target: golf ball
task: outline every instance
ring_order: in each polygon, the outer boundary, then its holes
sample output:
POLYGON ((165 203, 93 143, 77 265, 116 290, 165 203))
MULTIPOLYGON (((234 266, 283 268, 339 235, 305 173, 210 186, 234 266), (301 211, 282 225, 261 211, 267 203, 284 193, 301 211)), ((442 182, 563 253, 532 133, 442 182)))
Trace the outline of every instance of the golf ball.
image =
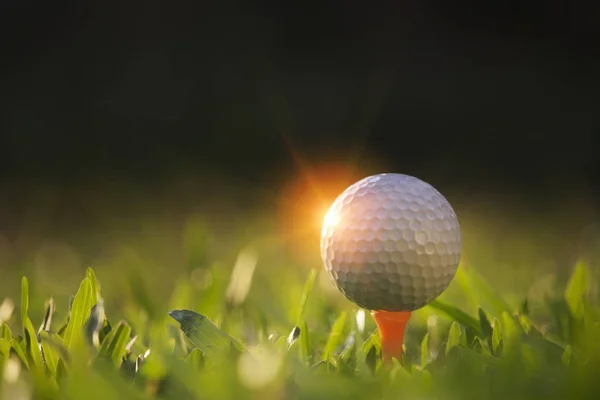
POLYGON ((365 309, 380 311, 411 311, 423 307, 440 295, 449 285, 455 274, 460 258, 462 241, 460 227, 456 214, 446 198, 431 185, 417 178, 401 174, 386 173, 367 177, 348 187, 332 204, 325 218, 321 234, 321 254, 325 267, 333 281, 346 297, 365 309))

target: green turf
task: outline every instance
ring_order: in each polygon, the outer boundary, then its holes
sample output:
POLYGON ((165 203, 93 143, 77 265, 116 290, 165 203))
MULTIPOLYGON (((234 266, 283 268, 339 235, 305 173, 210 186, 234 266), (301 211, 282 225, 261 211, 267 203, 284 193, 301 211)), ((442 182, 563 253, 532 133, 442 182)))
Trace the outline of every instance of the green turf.
POLYGON ((186 399, 257 398, 274 399, 538 399, 593 398, 600 393, 600 383, 596 376, 600 360, 600 309, 594 300, 589 267, 583 260, 577 263, 566 286, 545 296, 515 302, 504 299, 474 269, 461 266, 452 285, 466 300, 458 306, 446 295, 413 314, 406 336, 405 358, 386 365, 381 363, 378 335, 370 315, 327 289, 327 277, 318 269, 285 274, 261 274, 255 271, 256 258, 248 251, 239 257, 236 269, 214 267, 198 277, 180 279, 169 297, 164 300, 152 294, 138 275, 130 278, 128 295, 132 301, 115 317, 105 310, 104 287, 91 268, 80 277, 81 283, 69 302, 30 303, 30 281, 23 277, 20 302, 9 317, 10 301, 5 301, 0 332, 1 399, 140 399, 147 398, 186 399), (198 283, 210 275, 210 282, 198 283))

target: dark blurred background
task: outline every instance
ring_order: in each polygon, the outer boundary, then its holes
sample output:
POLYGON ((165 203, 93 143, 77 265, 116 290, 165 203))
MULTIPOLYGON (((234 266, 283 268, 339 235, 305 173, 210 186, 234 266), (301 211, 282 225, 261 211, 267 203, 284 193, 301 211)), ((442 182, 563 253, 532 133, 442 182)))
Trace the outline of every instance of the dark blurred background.
MULTIPOLYGON (((77 264, 89 264, 103 251, 99 244, 140 234, 139 218, 163 218, 153 231, 156 242, 169 242, 178 216, 198 212, 215 220, 211 229, 229 233, 238 215, 257 210, 277 216, 288 183, 319 175, 323 164, 347 170, 335 191, 363 174, 388 171, 408 173, 429 181, 447 195, 465 219, 464 226, 495 230, 486 249, 517 232, 532 233, 523 215, 532 215, 556 229, 557 240, 550 240, 544 224, 530 238, 547 246, 568 241, 563 262, 595 231, 600 184, 598 153, 600 141, 598 23, 592 2, 492 1, 273 2, 191 1, 97 2, 84 1, 54 2, 3 0, 0 4, 0 185, 0 250, 4 249, 4 265, 30 265, 14 254, 26 254, 49 238, 76 247, 77 264)), ((514 241, 498 249, 499 256, 512 253, 514 241)), ((295 213, 293 205, 283 213, 295 213)))
POLYGON ((523 185, 533 192, 540 186, 552 186, 553 178, 560 174, 592 182, 597 168, 599 61, 595 38, 600 29, 594 14, 580 2, 498 1, 493 2, 389 1, 368 5, 360 2, 279 3, 213 2, 45 2, 4 0, 0 14, 2 44, 2 178, 76 179, 99 173, 126 176, 142 181, 156 177, 169 168, 213 168, 241 178, 260 181, 277 166, 280 180, 294 167, 285 137, 308 159, 372 157, 397 170, 430 168, 456 183, 523 185))

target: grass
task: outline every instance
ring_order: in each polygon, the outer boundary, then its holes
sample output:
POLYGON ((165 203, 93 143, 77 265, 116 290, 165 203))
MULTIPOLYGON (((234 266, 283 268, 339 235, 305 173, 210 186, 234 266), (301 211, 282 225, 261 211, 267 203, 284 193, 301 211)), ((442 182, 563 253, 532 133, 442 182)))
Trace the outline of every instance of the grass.
POLYGON ((255 253, 242 253, 229 277, 223 282, 224 272, 213 271, 212 283, 199 287, 190 279, 181 279, 164 306, 141 284, 132 287, 132 297, 137 300, 121 320, 106 314, 103 297, 104 287, 89 267, 62 318, 55 318, 60 305, 50 299, 44 304, 30 304, 28 278, 22 278, 20 305, 6 299, 0 309, 0 359, 2 399, 152 399, 272 398, 281 399, 466 399, 593 398, 600 393, 600 384, 596 376, 600 360, 600 308, 594 300, 589 266, 580 260, 564 288, 534 300, 526 298, 514 304, 499 296, 475 270, 461 266, 453 283, 468 300, 460 308, 443 297, 415 313, 408 330, 405 357, 388 365, 381 364, 378 334, 368 313, 342 301, 342 307, 331 301, 319 284, 324 278, 317 269, 302 274, 305 282, 287 285, 282 274, 272 275, 266 286, 279 295, 269 301, 259 295, 247 296, 254 281, 255 253), (32 308, 42 309, 41 320, 30 319, 32 308), (203 309, 213 316, 198 312, 203 309))
MULTIPOLYGON (((381 364, 379 339, 371 316, 344 298, 326 276, 318 256, 319 216, 313 221, 295 208, 281 212, 285 216, 297 216, 283 229, 265 213, 245 215, 217 208, 202 212, 144 201, 145 197, 131 202, 149 207, 136 213, 133 207, 116 216, 94 204, 85 214, 89 218, 64 228, 62 216, 54 224, 43 219, 47 200, 29 216, 17 239, 0 238, 0 400, 41 399, 348 399, 559 399, 600 398, 600 383, 596 377, 600 362, 600 313, 594 268, 599 259, 597 238, 577 234, 582 215, 577 221, 556 211, 541 219, 509 218, 493 204, 488 210, 463 204, 460 214, 465 239, 463 262, 448 290, 428 306, 413 313, 405 336, 406 356, 392 365, 381 364)), ((110 202, 111 198, 98 197, 98 203, 110 202)))

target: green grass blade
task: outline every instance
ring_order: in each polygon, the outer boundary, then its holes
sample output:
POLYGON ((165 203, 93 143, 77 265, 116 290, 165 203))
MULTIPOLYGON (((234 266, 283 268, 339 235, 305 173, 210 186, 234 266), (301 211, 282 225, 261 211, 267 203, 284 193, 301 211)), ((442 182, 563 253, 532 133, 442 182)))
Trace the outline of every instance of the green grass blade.
POLYGON ((56 348, 51 345, 50 340, 56 341, 61 339, 58 335, 49 333, 50 332, 42 331, 40 332, 41 344, 45 363, 52 377, 56 378, 58 373, 58 366, 59 354, 56 348))
POLYGON ((484 338, 488 338, 492 336, 492 328, 486 314, 485 313, 480 307, 478 311, 481 330, 482 333, 484 338))
POLYGON ((306 308, 308 298, 314 286, 314 283, 316 279, 317 273, 316 269, 311 270, 307 279, 304 286, 300 303, 298 310, 296 321, 296 325, 299 326, 301 325, 303 320, 306 308))
POLYGON ((95 305, 101 298, 100 287, 95 274, 94 270, 90 267, 86 270, 86 276, 89 281, 91 286, 92 304, 93 305, 95 305))
POLYGON ((25 337, 27 345, 27 348, 36 369, 41 370, 44 368, 44 363, 43 358, 41 352, 41 348, 40 344, 37 339, 37 335, 30 320, 27 320, 25 331, 25 337))
POLYGON ((492 355, 489 351, 485 339, 479 338, 481 337, 476 337, 476 339, 475 339, 479 347, 481 354, 487 356, 491 357, 492 355))
POLYGON ((366 366, 366 370, 371 371, 369 372, 374 373, 378 365, 381 361, 380 357, 378 357, 378 352, 380 355, 381 344, 378 330, 376 329, 363 343, 358 352, 359 357, 358 358, 360 365, 366 366))
POLYGON ((12 339, 12 333, 9 326, 7 324, 3 324, 0 328, 0 337, 1 337, 9 341, 12 339))
POLYGON ((174 310, 168 313, 174 319, 180 323, 180 327, 185 335, 195 347, 199 349, 208 357, 212 359, 218 359, 231 354, 232 348, 239 352, 243 350, 243 346, 235 339, 220 329, 211 321, 205 316, 190 310, 174 310))
POLYGON ((329 337, 324 347, 322 356, 322 360, 327 361, 331 361, 336 349, 340 344, 342 340, 342 337, 346 323, 346 312, 342 312, 339 316, 334 323, 330 332, 329 337))
POLYGON ((505 354, 513 352, 519 344, 521 331, 516 321, 506 311, 502 315, 502 323, 504 344, 504 348, 503 350, 505 354))
POLYGON ((28 282, 27 278, 23 276, 21 283, 21 321, 24 322, 24 321, 29 319, 28 316, 29 301, 28 282))
POLYGON ((303 361, 308 363, 312 363, 312 351, 309 332, 307 324, 304 320, 308 298, 313 289, 317 276, 318 270, 312 268, 304 285, 301 300, 297 312, 296 321, 296 325, 301 327, 300 332, 300 354, 303 361))
POLYGON ((37 370, 41 370, 44 368, 44 364, 40 347, 34 327, 28 315, 29 300, 28 281, 26 277, 22 277, 21 294, 21 318, 23 326, 23 336, 26 342, 28 352, 30 356, 34 366, 37 370))
POLYGON ((445 314, 457 322, 465 326, 470 328, 479 336, 483 335, 480 324, 478 320, 457 307, 437 300, 433 300, 428 306, 432 308, 445 314))
POLYGON ((421 351, 421 367, 424 368, 427 364, 429 360, 429 333, 430 332, 426 333, 421 343, 420 349, 421 351))
POLYGON ((89 278, 84 278, 81 284, 72 304, 69 321, 65 330, 64 337, 64 344, 67 349, 71 350, 75 342, 83 340, 84 333, 83 331, 84 325, 90 315, 93 301, 92 296, 92 287, 89 278))
POLYGON ((42 345, 42 349, 47 347, 53 349, 57 356, 58 364, 62 363, 66 365, 66 364, 70 363, 70 357, 69 353, 64 345, 63 339, 58 333, 52 332, 42 332, 40 335, 42 345))
POLYGON ((569 281, 565 290, 564 296, 570 311, 575 318, 580 319, 584 316, 584 301, 590 286, 589 281, 589 274, 587 266, 583 261, 579 261, 576 266, 574 271, 569 281))
POLYGON ((2 337, 0 337, 0 356, 1 354, 5 360, 10 354, 11 345, 10 341, 2 337))
POLYGON ((303 324, 300 333, 300 344, 302 361, 303 360, 310 363, 312 358, 312 351, 309 331, 308 330, 307 322, 303 322, 303 324))
POLYGON ((459 346, 461 339, 462 333, 459 325, 455 320, 451 326, 449 331, 448 338, 446 345, 445 353, 446 355, 455 347, 459 346))
POLYGON ((533 322, 530 318, 523 314, 517 314, 517 319, 521 327, 527 335, 531 332, 535 334, 541 334, 539 331, 535 326, 533 322))
POLYGON ((103 341, 98 353, 98 356, 110 358, 115 366, 119 368, 125 355, 127 343, 129 342, 131 333, 131 327, 122 320, 113 331, 103 341))
POLYGON ((502 340, 502 333, 499 319, 494 317, 493 321, 492 340, 492 347, 494 354, 497 354, 502 340))
POLYGON ((356 332, 351 332, 348 336, 346 340, 342 349, 339 354, 339 359, 344 361, 347 365, 354 358, 356 351, 356 332))
POLYGON ((12 339, 10 342, 12 351, 14 352, 23 363, 28 370, 30 366, 30 365, 27 357, 23 348, 19 342, 15 339, 12 339))
POLYGON ((101 345, 98 351, 99 353, 103 353, 106 355, 110 354, 109 353, 107 349, 109 345, 113 339, 116 333, 116 329, 112 329, 104 338, 101 342, 101 345))
POLYGON ((185 359, 185 362, 190 364, 200 369, 201 368, 205 365, 204 362, 204 358, 203 354, 198 348, 194 348, 185 359))

